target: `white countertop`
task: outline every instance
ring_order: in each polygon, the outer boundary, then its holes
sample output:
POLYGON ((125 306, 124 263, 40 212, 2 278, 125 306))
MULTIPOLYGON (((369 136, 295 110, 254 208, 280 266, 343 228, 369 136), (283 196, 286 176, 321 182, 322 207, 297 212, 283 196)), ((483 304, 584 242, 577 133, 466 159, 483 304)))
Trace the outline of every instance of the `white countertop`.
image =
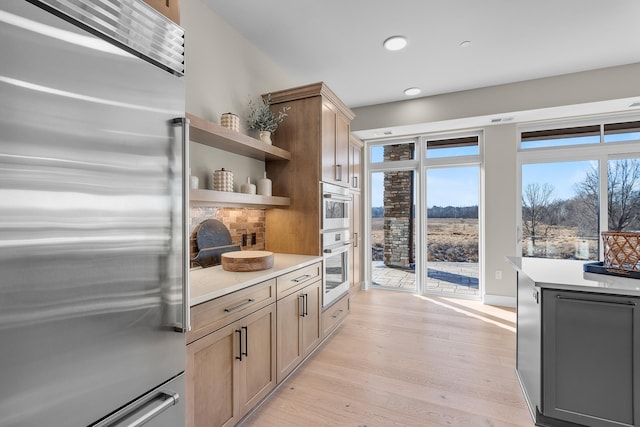
POLYGON ((515 268, 535 282, 535 286, 542 288, 558 289, 635 296, 640 296, 640 279, 635 279, 604 274, 588 273, 583 271, 585 261, 549 259, 521 257, 507 257, 508 262, 515 268))
POLYGON ((190 288, 190 305, 193 306, 207 301, 279 276, 300 268, 322 261, 322 256, 316 256, 289 254, 280 254, 276 253, 274 256, 274 263, 272 268, 254 272, 236 272, 226 271, 220 266, 192 269, 189 274, 190 288))

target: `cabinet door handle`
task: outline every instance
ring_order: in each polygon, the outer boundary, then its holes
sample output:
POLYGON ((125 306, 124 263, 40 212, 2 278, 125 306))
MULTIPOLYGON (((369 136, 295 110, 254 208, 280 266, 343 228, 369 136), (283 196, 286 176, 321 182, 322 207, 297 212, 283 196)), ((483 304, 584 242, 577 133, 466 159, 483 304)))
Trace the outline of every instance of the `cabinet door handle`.
POLYGON ((248 327, 246 326, 242 326, 241 329, 244 329, 244 335, 245 347, 245 351, 240 353, 248 358, 248 327))
POLYGON ((225 308, 224 311, 225 312, 229 313, 237 310, 241 308, 254 302, 256 300, 252 299, 249 299, 237 305, 229 308, 225 308))
POLYGON ((299 316, 301 317, 305 317, 304 300, 304 295, 299 295, 299 316))
POLYGON ((304 315, 306 317, 308 314, 308 294, 305 293, 303 296, 304 315))
POLYGON ((335 180, 338 181, 342 181, 342 165, 335 165, 335 180))
POLYGON ((354 188, 358 188, 358 178, 359 177, 355 176, 353 178, 353 186, 354 188))
POLYGON ((243 356, 242 349, 242 333, 240 329, 236 329, 235 331, 238 335, 239 352, 239 356, 236 356, 235 359, 242 361, 242 354, 243 356))
POLYGON ((354 234, 354 243, 353 247, 355 248, 358 247, 358 234, 356 231, 354 234))
POLYGON ((299 283, 311 277, 311 275, 307 274, 306 274, 294 279, 291 280, 294 282, 299 283))

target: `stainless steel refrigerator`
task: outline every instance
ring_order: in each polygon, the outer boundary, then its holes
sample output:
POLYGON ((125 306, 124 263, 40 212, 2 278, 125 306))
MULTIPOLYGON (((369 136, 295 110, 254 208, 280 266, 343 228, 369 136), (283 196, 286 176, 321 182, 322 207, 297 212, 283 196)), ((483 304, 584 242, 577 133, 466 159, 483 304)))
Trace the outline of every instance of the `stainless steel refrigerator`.
POLYGON ((186 131, 184 121, 183 30, 138 0, 4 0, 0 2, 0 427, 116 425, 180 426, 184 424, 185 331, 189 318, 184 256, 186 131))

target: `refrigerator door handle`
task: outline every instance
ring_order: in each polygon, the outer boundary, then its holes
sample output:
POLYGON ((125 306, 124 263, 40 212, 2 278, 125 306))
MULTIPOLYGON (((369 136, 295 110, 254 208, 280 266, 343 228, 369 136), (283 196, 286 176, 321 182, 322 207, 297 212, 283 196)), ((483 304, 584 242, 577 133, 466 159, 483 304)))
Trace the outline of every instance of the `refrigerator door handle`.
POLYGON ((182 151, 182 246, 183 258, 181 263, 182 269, 182 326, 175 328, 177 332, 185 333, 190 331, 190 303, 189 280, 189 253, 190 249, 188 236, 189 232, 189 133, 190 120, 185 117, 180 117, 173 120, 174 125, 181 127, 182 151))
POLYGON ((168 394, 164 392, 160 392, 152 399, 132 412, 127 413, 125 416, 108 424, 108 427, 138 427, 143 425, 178 403, 179 399, 178 393, 168 394))

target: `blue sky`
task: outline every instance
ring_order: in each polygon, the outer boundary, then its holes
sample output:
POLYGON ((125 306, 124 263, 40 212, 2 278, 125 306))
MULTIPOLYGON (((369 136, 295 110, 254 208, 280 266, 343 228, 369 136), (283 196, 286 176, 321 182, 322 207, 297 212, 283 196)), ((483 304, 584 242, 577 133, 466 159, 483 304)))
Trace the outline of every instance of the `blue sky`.
POLYGON ((562 199, 564 200, 572 198, 576 192, 576 185, 584 180, 592 165, 597 167, 597 161, 577 161, 573 162, 566 162, 535 164, 526 164, 522 166, 522 189, 526 188, 528 184, 537 182, 541 184, 546 183, 551 184, 554 188, 552 195, 552 199, 562 199))
MULTIPOLYGON (((478 166, 472 166, 470 167, 438 168, 430 169, 427 175, 427 192, 428 196, 427 203, 428 207, 437 206, 472 206, 478 204, 478 166)), ((383 172, 372 173, 372 207, 378 207, 383 205, 383 172)))

